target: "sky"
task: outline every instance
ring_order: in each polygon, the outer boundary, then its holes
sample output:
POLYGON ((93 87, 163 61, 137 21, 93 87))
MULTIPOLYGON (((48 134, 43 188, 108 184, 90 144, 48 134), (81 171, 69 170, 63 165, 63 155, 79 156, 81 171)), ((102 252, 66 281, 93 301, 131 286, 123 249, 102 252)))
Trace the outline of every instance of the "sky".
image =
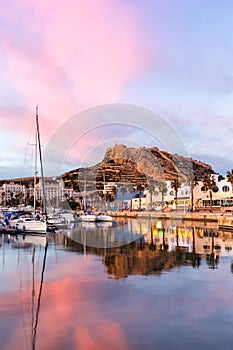
POLYGON ((158 118, 153 122, 142 113, 143 126, 133 121, 133 115, 128 113, 128 105, 146 109, 159 116, 183 144, 183 154, 212 165, 214 170, 224 175, 233 167, 232 109, 233 105, 233 2, 229 0, 96 0, 71 0, 67 2, 59 0, 42 0, 38 2, 31 0, 10 0, 1 4, 0 21, 0 112, 1 126, 0 149, 0 179, 33 175, 33 152, 36 104, 39 104, 39 114, 42 149, 52 151, 59 164, 58 172, 74 169, 81 165, 89 165, 100 160, 107 148, 118 142, 136 147, 158 147, 165 150, 174 151, 165 140, 161 140, 159 132, 154 131, 159 123, 158 118), (109 116, 118 104, 124 107, 118 121, 109 116), (66 147, 59 160, 59 148, 66 147), (103 116, 101 106, 105 106, 107 115, 103 116), (56 148, 51 140, 56 141, 56 148))

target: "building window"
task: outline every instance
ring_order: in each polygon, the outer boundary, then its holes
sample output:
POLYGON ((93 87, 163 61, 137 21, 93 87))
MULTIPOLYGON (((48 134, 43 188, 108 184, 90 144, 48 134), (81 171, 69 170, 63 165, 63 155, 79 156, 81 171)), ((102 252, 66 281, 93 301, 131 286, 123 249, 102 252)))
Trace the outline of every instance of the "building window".
POLYGON ((229 186, 226 186, 226 185, 222 187, 222 191, 225 192, 229 192, 230 190, 229 186))
POLYGON ((174 196, 174 191, 170 191, 169 195, 170 193, 170 196, 174 196))

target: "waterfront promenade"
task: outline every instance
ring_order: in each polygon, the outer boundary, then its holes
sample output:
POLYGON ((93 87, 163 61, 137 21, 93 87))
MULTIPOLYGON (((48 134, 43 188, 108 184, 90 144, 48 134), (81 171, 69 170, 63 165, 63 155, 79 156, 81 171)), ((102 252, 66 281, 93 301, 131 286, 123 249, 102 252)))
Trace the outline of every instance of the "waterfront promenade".
POLYGON ((124 218, 122 217, 129 218, 140 218, 160 220, 169 220, 186 221, 193 222, 200 221, 205 223, 214 222, 218 224, 220 228, 224 228, 233 230, 233 215, 228 215, 224 214, 219 210, 213 210, 212 212, 205 210, 200 209, 197 211, 192 212, 174 211, 170 212, 152 211, 139 211, 141 212, 133 211, 126 211, 108 212, 111 216, 116 218, 119 217, 124 218))

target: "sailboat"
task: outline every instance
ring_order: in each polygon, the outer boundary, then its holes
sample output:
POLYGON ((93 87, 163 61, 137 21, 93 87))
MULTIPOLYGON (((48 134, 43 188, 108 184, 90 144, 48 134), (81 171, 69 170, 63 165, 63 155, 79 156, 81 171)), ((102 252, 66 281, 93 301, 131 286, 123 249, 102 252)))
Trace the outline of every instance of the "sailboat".
POLYGON ((85 212, 84 211, 84 215, 81 215, 80 218, 83 221, 88 222, 92 222, 92 223, 96 221, 96 217, 94 213, 92 211, 90 207, 87 211, 87 190, 86 177, 86 173, 84 169, 84 199, 83 208, 85 212))
POLYGON ((45 191, 44 180, 42 160, 42 156, 40 138, 39 122, 38 109, 38 105, 36 108, 36 126, 35 139, 34 162, 34 213, 33 218, 29 217, 21 217, 14 219, 10 223, 11 227, 17 230, 25 232, 34 233, 46 233, 47 229, 47 225, 46 202, 45 191), (45 220, 37 219, 36 214, 36 187, 37 165, 37 154, 39 150, 39 154, 41 173, 42 186, 43 198, 43 204, 45 215, 45 220))

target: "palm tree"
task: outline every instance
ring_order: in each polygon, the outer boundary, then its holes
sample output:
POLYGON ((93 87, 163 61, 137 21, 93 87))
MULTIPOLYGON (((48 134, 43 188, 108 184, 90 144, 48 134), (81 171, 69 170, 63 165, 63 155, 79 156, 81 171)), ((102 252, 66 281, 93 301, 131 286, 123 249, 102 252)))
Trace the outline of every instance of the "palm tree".
POLYGON ((125 186, 121 186, 120 189, 120 191, 122 195, 122 210, 124 207, 124 197, 127 191, 126 187, 125 186))
POLYGON ((227 171, 226 175, 227 181, 231 183, 232 189, 232 194, 233 192, 233 169, 232 169, 228 171, 227 171))
POLYGON ((203 181, 203 185, 209 190, 210 200, 210 207, 212 210, 212 190, 215 185, 216 187, 216 183, 215 181, 212 174, 211 173, 207 173, 209 174, 206 174, 203 181))
POLYGON ((99 205, 99 201, 100 197, 98 191, 96 190, 92 192, 93 194, 93 200, 96 207, 100 206, 99 205))
POLYGON ((18 195, 19 205, 22 205, 24 197, 24 193, 23 192, 19 192, 18 195))
POLYGON ((141 184, 137 184, 137 190, 139 193, 139 208, 141 211, 141 196, 145 187, 143 187, 145 186, 141 184))
POLYGON ((159 188, 159 192, 161 193, 162 197, 162 210, 164 206, 164 196, 167 192, 167 186, 166 182, 161 182, 158 188, 159 188))
POLYGON ((150 183, 147 188, 148 191, 150 195, 150 210, 152 207, 152 196, 155 191, 155 185, 152 183, 150 183))
POLYGON ((173 188, 175 192, 175 198, 176 208, 176 212, 177 210, 177 202, 178 190, 181 186, 180 182, 179 182, 178 178, 175 178, 171 183, 172 190, 173 188))
POLYGON ((10 198, 11 196, 10 205, 13 206, 14 193, 12 192, 10 192, 10 198))
POLYGON ((134 185, 129 185, 128 187, 128 191, 130 195, 130 211, 132 211, 132 197, 135 191, 135 187, 132 186, 134 185))
POLYGON ((4 209, 6 206, 6 194, 3 190, 1 197, 2 195, 2 202, 4 209))
POLYGON ((14 203, 14 205, 19 205, 19 196, 18 192, 15 196, 14 203))
POLYGON ((89 197, 91 207, 94 207, 95 205, 94 201, 95 195, 92 190, 91 192, 90 190, 89 197))
POLYGON ((190 186, 191 194, 191 208, 193 212, 194 206, 194 188, 197 184, 198 186, 197 176, 195 174, 191 173, 190 173, 187 178, 187 182, 190 186))

